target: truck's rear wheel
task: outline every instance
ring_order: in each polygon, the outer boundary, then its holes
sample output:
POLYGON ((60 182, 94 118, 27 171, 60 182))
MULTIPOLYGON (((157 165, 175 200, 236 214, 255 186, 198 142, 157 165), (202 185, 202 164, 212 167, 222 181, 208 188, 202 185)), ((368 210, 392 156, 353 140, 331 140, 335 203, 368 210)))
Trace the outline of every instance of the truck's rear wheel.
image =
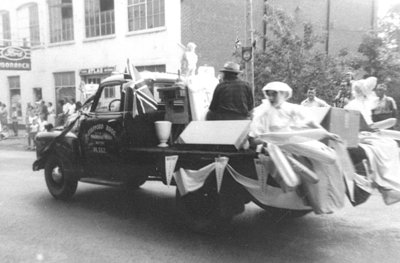
POLYGON ((196 232, 202 233, 211 234, 215 233, 219 231, 229 224, 233 216, 222 216, 220 212, 219 201, 218 193, 206 191, 202 188, 194 192, 186 194, 185 196, 181 196, 177 188, 176 193, 176 201, 177 207, 180 212, 185 223, 190 229, 196 232))
POLYGON ((300 217, 304 216, 309 213, 313 211, 311 210, 296 210, 280 208, 265 205, 254 198, 252 198, 252 201, 261 208, 264 209, 269 216, 271 218, 275 221, 279 221, 287 219, 291 219, 300 217))
POLYGON ((47 161, 45 165, 45 179, 47 187, 52 196, 57 199, 64 200, 70 199, 76 191, 78 182, 66 173, 65 174, 63 162, 58 158, 52 155, 47 161))

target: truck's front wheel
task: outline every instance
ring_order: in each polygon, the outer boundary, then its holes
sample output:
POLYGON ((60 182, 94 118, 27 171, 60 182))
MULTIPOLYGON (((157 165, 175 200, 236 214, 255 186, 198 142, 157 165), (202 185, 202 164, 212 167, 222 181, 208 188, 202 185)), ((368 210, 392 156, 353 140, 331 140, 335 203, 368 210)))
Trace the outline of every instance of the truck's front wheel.
POLYGON ((78 183, 76 179, 70 178, 72 177, 65 173, 63 162, 58 158, 52 155, 47 161, 45 167, 45 180, 49 191, 54 198, 62 200, 66 200, 72 197, 76 191, 78 183))

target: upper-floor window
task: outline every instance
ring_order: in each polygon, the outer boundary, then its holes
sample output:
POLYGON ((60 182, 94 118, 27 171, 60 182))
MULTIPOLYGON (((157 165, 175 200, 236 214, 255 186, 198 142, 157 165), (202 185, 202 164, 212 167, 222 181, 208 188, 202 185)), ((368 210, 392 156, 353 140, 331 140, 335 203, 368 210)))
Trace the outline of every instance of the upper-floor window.
POLYGON ((7 11, 0 11, 0 46, 6 46, 11 44, 10 40, 11 38, 10 21, 9 16, 9 12, 7 11))
POLYGON ((72 0, 48 0, 49 14, 50 36, 50 42, 53 43, 67 41, 74 39, 73 14, 73 9, 72 0))
POLYGON ((114 4, 114 0, 85 0, 85 30, 87 38, 100 36, 114 34, 115 32, 114 4))
POLYGON ((32 4, 25 5, 21 7, 17 10, 18 36, 18 40, 20 41, 23 46, 35 46, 40 45, 40 35, 39 24, 38 7, 36 3, 30 3, 32 4))
POLYGON ((134 31, 153 28, 160 27, 165 25, 165 9, 164 0, 128 0, 128 23, 129 31, 134 31))

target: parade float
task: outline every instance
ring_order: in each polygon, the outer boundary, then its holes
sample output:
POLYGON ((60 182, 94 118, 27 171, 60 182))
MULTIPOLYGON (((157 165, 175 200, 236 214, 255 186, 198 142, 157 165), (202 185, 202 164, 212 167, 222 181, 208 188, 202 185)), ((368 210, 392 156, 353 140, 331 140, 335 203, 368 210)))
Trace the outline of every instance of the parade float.
MULTIPOLYGON (((194 78, 187 82, 177 75, 162 73, 149 73, 141 79, 132 80, 127 74, 113 75, 102 82, 94 95, 84 105, 82 111, 61 130, 53 129, 38 134, 36 138, 37 159, 32 166, 35 171, 44 169, 45 179, 50 194, 57 199, 65 200, 71 198, 76 191, 78 182, 90 183, 121 187, 134 190, 149 180, 156 180, 168 186, 176 186, 176 197, 177 205, 189 226, 196 230, 215 229, 230 221, 232 217, 244 211, 246 204, 252 201, 276 217, 296 217, 312 212, 318 214, 331 213, 344 206, 347 197, 354 206, 365 202, 375 188, 384 193, 399 190, 398 180, 378 175, 382 169, 377 162, 366 158, 356 158, 362 132, 364 144, 367 138, 382 137, 399 139, 398 132, 386 129, 393 121, 374 128, 365 124, 359 112, 335 108, 322 108, 311 111, 316 121, 326 129, 341 136, 342 141, 328 141, 323 139, 323 130, 303 130, 288 132, 273 132, 262 135, 265 145, 254 149, 248 147, 247 136, 252 121, 204 121, 209 99, 209 91, 204 91, 204 81, 214 81, 194 78), (293 145, 311 143, 318 140, 329 146, 325 150, 303 147, 301 152, 295 152, 293 145), (114 97, 105 96, 106 92, 114 97)), ((384 199, 387 205, 400 200, 392 196, 384 199)), ((400 160, 398 151, 390 153, 390 158, 400 160)), ((372 148, 369 156, 374 156, 372 148)))

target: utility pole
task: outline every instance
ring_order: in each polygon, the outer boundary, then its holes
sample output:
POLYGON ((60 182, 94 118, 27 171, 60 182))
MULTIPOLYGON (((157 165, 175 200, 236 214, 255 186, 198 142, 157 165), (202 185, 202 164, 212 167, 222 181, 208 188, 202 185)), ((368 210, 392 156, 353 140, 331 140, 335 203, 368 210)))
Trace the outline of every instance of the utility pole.
POLYGON ((252 0, 246 0, 246 46, 242 52, 242 56, 245 62, 245 69, 246 81, 250 83, 252 89, 253 97, 254 95, 254 49, 253 45, 254 41, 253 16, 252 0))
POLYGON ((326 38, 325 49, 327 55, 329 52, 330 33, 330 21, 331 5, 331 1, 329 0, 327 0, 327 8, 326 25, 326 29, 327 29, 326 34, 326 38))

